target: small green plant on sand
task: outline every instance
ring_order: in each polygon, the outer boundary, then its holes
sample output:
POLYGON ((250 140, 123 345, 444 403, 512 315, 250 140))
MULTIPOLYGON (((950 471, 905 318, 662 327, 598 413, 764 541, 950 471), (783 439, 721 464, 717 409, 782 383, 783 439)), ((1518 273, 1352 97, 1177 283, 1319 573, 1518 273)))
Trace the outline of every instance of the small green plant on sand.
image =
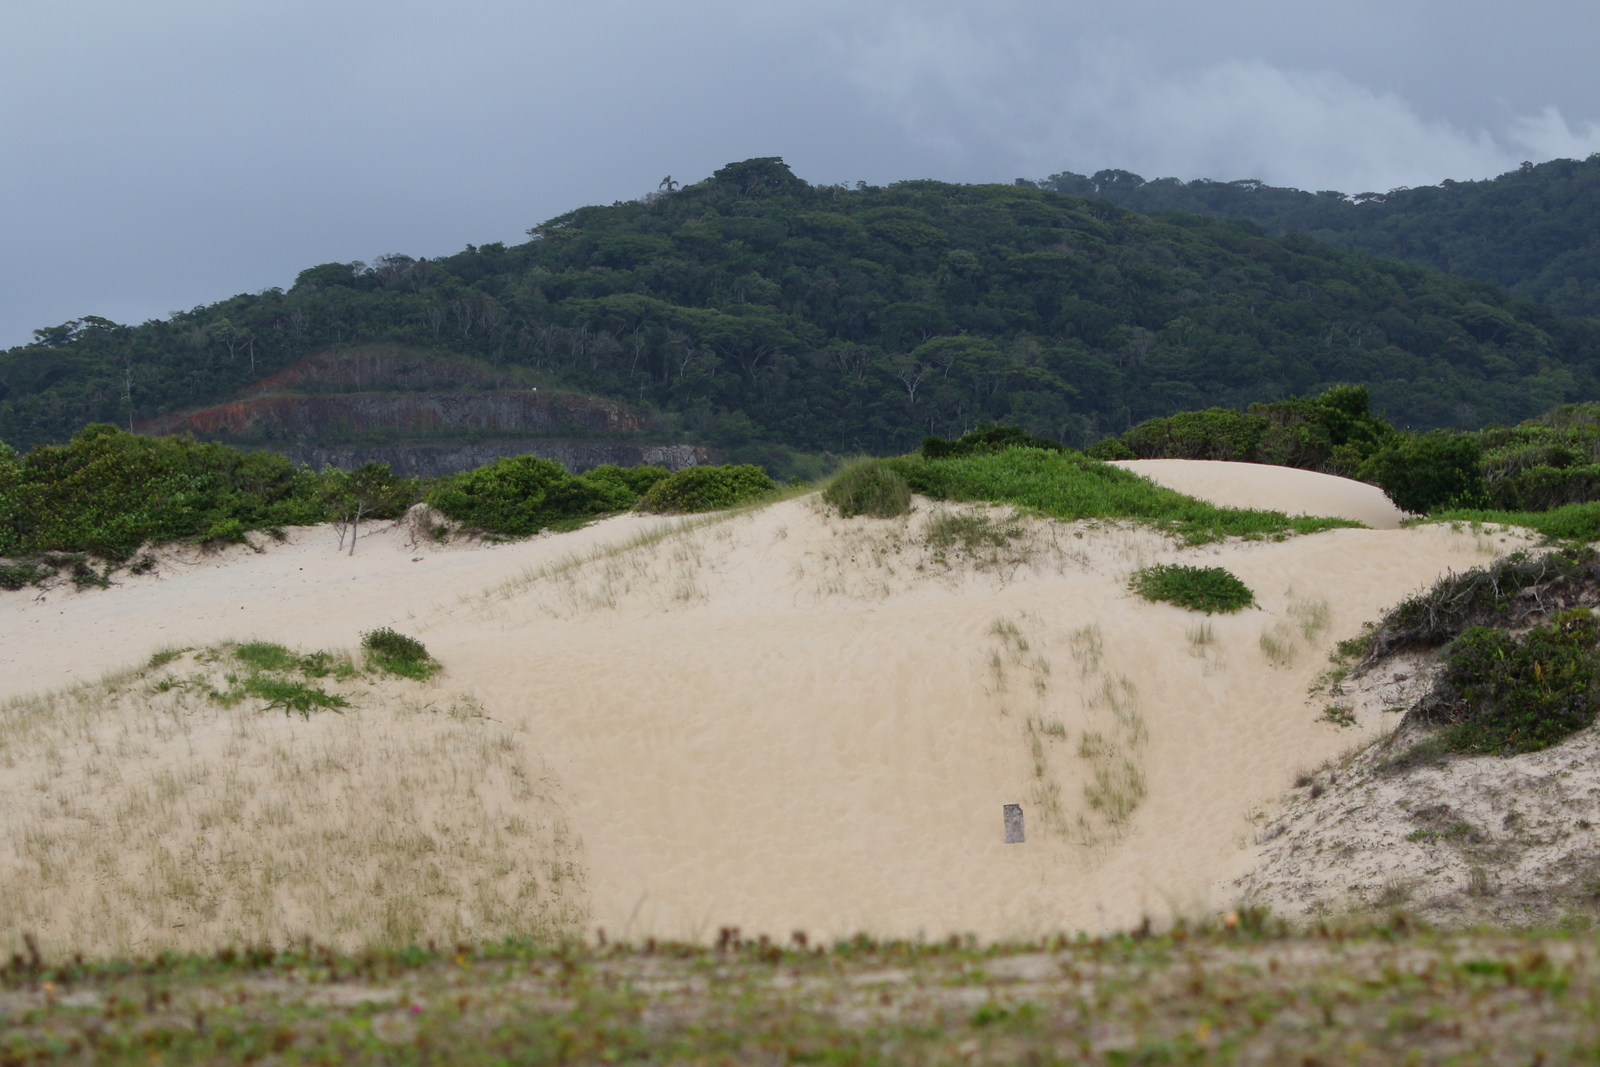
POLYGON ((844 468, 823 492, 823 500, 837 507, 844 518, 862 515, 878 518, 890 518, 905 514, 910 510, 911 490, 903 475, 878 459, 866 459, 844 468))
POLYGON ((1184 608, 1211 613, 1232 613, 1255 605, 1253 593, 1243 582, 1225 569, 1218 567, 1202 568, 1183 565, 1162 564, 1140 569, 1133 574, 1130 584, 1132 589, 1147 600, 1168 602, 1184 608))
POLYGON ((241 687, 243 693, 266 699, 268 708, 282 708, 286 715, 296 711, 309 720, 312 709, 339 710, 350 705, 349 701, 341 695, 330 693, 302 682, 261 674, 255 674, 245 680, 241 687))
POLYGON ((386 627, 363 633, 361 642, 366 650, 369 664, 390 673, 418 680, 425 680, 443 667, 431 657, 422 642, 386 627))

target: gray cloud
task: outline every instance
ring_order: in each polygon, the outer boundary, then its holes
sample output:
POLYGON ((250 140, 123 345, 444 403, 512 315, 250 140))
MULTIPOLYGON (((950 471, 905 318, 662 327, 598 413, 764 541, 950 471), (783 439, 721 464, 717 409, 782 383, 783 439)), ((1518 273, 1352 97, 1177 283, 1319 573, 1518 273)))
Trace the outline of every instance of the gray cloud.
POLYGON ((1582 50, 1600 28, 1600 9, 1549 0, 1521 4, 1513 22, 1499 3, 1233 1, 1223 10, 1190 2, 1045 0, 861 0, 533 3, 504 0, 205 3, 195 0, 0 0, 0 198, 0 344, 21 343, 32 329, 88 313, 131 322, 238 292, 288 284, 301 266, 396 251, 442 255, 469 241, 518 240, 526 226, 578 205, 640 195, 667 173, 693 181, 730 159, 780 153, 812 181, 987 180, 1116 166, 1154 175, 1241 177, 1352 191, 1495 174, 1522 161, 1600 150, 1595 74, 1582 50))

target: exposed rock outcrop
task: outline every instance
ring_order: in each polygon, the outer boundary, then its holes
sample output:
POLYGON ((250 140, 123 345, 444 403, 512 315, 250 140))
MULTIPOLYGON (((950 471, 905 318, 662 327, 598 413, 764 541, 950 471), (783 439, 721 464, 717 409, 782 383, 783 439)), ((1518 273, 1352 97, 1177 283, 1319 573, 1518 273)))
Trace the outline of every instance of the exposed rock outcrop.
POLYGON ((329 442, 374 433, 405 435, 437 434, 451 431, 508 434, 621 434, 645 430, 644 418, 614 403, 578 394, 524 390, 500 390, 483 392, 300 394, 256 396, 191 412, 149 418, 136 424, 138 432, 155 435, 190 433, 204 437, 230 436, 247 443, 250 439, 306 439, 329 442))

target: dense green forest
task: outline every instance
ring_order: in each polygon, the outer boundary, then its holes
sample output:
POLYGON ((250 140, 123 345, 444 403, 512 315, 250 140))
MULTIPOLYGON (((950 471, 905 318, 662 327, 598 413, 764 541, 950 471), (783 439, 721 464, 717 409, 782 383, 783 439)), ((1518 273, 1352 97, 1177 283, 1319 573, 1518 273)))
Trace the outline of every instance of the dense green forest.
POLYGON ((389 340, 525 368, 542 382, 619 399, 651 414, 659 426, 723 448, 728 456, 765 461, 763 450, 904 453, 928 434, 955 436, 981 422, 1010 421, 1040 436, 1081 448, 1154 415, 1307 395, 1339 382, 1366 383, 1375 410, 1405 429, 1511 422, 1596 393, 1600 326, 1506 294, 1493 286, 1293 234, 1273 238, 1254 222, 1169 213, 1151 217, 1069 193, 1012 185, 966 186, 915 180, 882 187, 810 186, 775 157, 727 165, 707 180, 634 201, 578 209, 532 228, 526 244, 481 246, 431 261, 389 255, 372 264, 325 264, 302 271, 292 288, 238 296, 134 327, 92 317, 38 331, 37 343, 0 355, 0 438, 20 449, 66 439, 86 422, 118 422, 217 401, 309 354, 346 345, 389 340))
POLYGON ((1232 181, 1161 179, 1150 181, 1124 170, 1107 170, 1088 176, 1066 172, 1030 185, 1089 198, 1104 198, 1123 207, 1147 214, 1175 211, 1255 221, 1271 233, 1302 232, 1330 242, 1489 282, 1518 297, 1543 302, 1562 314, 1600 316, 1600 156, 1583 160, 1559 159, 1480 181, 1444 181, 1440 185, 1351 194, 1333 191, 1309 192, 1250 180, 1232 181))

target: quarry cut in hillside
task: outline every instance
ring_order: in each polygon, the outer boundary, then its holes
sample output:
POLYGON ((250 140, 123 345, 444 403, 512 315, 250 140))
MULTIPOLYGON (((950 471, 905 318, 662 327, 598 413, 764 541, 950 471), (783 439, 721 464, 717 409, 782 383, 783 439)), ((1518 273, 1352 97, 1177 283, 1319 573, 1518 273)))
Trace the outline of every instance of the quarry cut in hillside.
POLYGON ((521 375, 446 354, 388 346, 367 346, 317 355, 252 384, 228 403, 136 421, 136 432, 152 435, 190 434, 243 447, 271 449, 319 469, 328 464, 345 470, 376 461, 408 475, 439 476, 480 466, 506 456, 533 454, 557 460, 576 473, 607 463, 630 466, 647 463, 675 470, 709 461, 704 446, 663 441, 651 433, 646 418, 614 402, 577 393, 537 389, 521 375))
POLYGON ((540 929, 709 940, 724 926, 756 934, 1025 937, 1052 931, 1100 931, 1230 907, 1255 859, 1255 843, 1298 774, 1390 729, 1392 716, 1373 708, 1338 726, 1307 695, 1333 644, 1408 592, 1519 546, 1521 537, 1440 526, 1362 530, 1184 548, 1145 528, 1112 523, 1062 523, 918 498, 908 517, 845 520, 811 495, 744 512, 672 519, 628 515, 512 544, 434 543, 413 523, 366 535, 349 556, 328 528, 291 529, 287 541, 214 555, 171 549, 152 574, 84 595, 61 590, 0 602, 7 756, 0 792, 0 951, 32 930, 51 951, 148 952, 246 937, 230 918, 247 895, 253 936, 357 944, 394 937, 495 939, 540 929), (385 625, 420 638, 445 669, 428 681, 341 682, 350 706, 300 718, 255 698, 214 710, 203 686, 229 639, 277 642, 302 655, 351 649, 362 632, 385 625), (265 857, 229 864, 212 842, 258 834, 338 838, 337 881, 365 907, 314 909, 315 862, 272 889, 265 857), (1210 617, 1134 596, 1130 572, 1162 561, 1224 566, 1253 590, 1258 607, 1210 617), (407 798, 402 822, 350 817, 343 799, 370 788, 407 798), (61 866, 72 856, 103 857, 105 877, 63 889, 61 866), (101 671, 143 663, 161 646, 197 651, 100 683, 101 671), (452 769, 479 743, 493 756, 481 785, 452 769))

